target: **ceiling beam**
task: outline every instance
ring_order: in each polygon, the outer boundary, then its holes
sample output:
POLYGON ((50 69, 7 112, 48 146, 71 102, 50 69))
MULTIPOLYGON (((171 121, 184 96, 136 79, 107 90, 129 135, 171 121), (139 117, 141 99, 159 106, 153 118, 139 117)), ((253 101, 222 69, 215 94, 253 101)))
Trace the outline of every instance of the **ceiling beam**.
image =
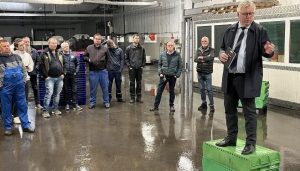
POLYGON ((38 17, 42 16, 51 17, 113 17, 113 14, 68 14, 52 13, 45 13, 47 14, 39 13, 0 13, 0 16, 11 17, 38 17))

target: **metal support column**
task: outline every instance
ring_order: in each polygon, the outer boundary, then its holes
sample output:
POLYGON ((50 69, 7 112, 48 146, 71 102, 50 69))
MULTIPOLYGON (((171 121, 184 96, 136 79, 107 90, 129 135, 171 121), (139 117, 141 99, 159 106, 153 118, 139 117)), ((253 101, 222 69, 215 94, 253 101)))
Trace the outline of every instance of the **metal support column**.
POLYGON ((184 71, 182 74, 182 95, 181 99, 182 109, 182 113, 184 113, 189 119, 192 115, 193 101, 193 72, 193 25, 192 18, 185 18, 183 24, 182 23, 183 31, 183 45, 182 58, 184 67, 184 71))

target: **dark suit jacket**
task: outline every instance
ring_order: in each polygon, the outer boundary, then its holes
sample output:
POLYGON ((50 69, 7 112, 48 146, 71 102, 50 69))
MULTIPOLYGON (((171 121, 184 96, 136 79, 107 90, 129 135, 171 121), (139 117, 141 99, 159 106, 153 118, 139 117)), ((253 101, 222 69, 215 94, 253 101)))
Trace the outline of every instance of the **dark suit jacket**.
MULTIPOLYGON (((266 31, 262 26, 258 24, 253 21, 247 32, 246 48, 245 71, 245 81, 244 94, 244 98, 252 98, 260 96, 260 92, 263 74, 262 56, 269 58, 273 56, 273 54, 269 55, 264 52, 264 46, 266 42, 270 40, 266 31)), ((221 47, 221 51, 226 51, 229 47, 232 49, 236 32, 238 28, 238 22, 229 27, 226 31, 224 35, 223 40, 221 47)), ((222 82, 222 90, 227 94, 228 86, 228 61, 224 65, 223 75, 222 82)))

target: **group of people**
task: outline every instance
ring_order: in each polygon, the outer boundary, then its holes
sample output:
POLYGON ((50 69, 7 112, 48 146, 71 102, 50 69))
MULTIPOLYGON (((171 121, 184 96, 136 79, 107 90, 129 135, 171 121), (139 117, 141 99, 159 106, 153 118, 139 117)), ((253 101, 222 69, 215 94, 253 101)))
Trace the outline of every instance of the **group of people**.
MULTIPOLYGON (((219 55, 219 59, 224 65, 222 83, 222 89, 224 93, 224 102, 227 130, 227 136, 221 141, 215 144, 220 147, 236 146, 238 127, 237 109, 239 99, 241 102, 246 122, 245 126, 247 135, 245 147, 242 151, 243 156, 255 152, 256 139, 257 117, 255 106, 255 97, 259 97, 262 80, 262 56, 270 58, 274 53, 274 46, 271 42, 265 29, 254 21, 255 4, 249 0, 245 0, 238 5, 237 14, 239 21, 231 26, 225 31, 219 55)), ((112 99, 112 84, 114 79, 116 86, 116 97, 118 102, 123 102, 121 89, 122 73, 125 64, 129 67, 130 90, 130 103, 142 103, 141 82, 146 59, 145 49, 139 44, 140 38, 138 34, 133 35, 133 42, 126 49, 125 54, 112 40, 108 40, 106 47, 101 44, 101 34, 95 34, 93 38, 94 44, 88 46, 84 54, 84 61, 89 64, 89 71, 90 93, 89 108, 93 110, 96 106, 97 87, 100 83, 103 96, 103 104, 105 108, 110 108, 110 103, 112 99)), ((35 132, 28 120, 26 99, 28 95, 28 88, 27 81, 30 80, 34 91, 35 103, 39 107, 38 95, 36 81, 36 70, 39 59, 36 51, 28 44, 30 38, 26 37, 15 42, 16 52, 11 54, 8 41, 0 39, 0 87, 2 107, 2 114, 6 135, 12 135, 12 104, 14 103, 24 131, 29 132, 35 132)), ((83 110, 76 102, 76 77, 79 67, 78 61, 70 52, 68 42, 61 43, 62 52, 57 52, 57 39, 51 38, 48 40, 49 48, 41 56, 40 63, 41 73, 45 80, 46 93, 44 98, 43 117, 50 117, 49 113, 51 96, 54 95, 52 112, 58 115, 62 114, 58 109, 59 96, 64 84, 66 93, 71 89, 71 95, 66 94, 66 108, 70 109, 71 104, 75 110, 83 110)), ((150 111, 158 111, 163 91, 167 83, 169 84, 169 102, 170 112, 175 112, 174 104, 176 79, 180 77, 182 70, 182 61, 179 53, 175 52, 173 40, 166 43, 166 50, 161 53, 158 62, 158 70, 159 82, 154 104, 150 111)), ((197 110, 206 110, 208 106, 206 99, 206 90, 208 95, 210 111, 215 111, 212 89, 212 76, 215 51, 209 45, 209 38, 205 36, 201 38, 201 45, 197 50, 194 60, 197 64, 198 79, 202 103, 197 110)))

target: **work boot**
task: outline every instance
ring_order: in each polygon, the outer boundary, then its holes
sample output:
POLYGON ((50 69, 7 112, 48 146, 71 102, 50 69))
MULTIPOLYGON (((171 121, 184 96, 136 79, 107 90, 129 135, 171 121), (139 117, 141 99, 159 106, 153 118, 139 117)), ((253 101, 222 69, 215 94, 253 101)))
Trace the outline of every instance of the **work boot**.
POLYGON ((142 103, 144 102, 140 99, 142 98, 138 98, 137 97, 136 102, 141 103, 142 103))
POLYGON ((210 105, 210 112, 214 112, 215 110, 214 105, 210 105))
POLYGON ((202 110, 206 110, 207 108, 207 103, 203 103, 198 107, 198 111, 202 110))
POLYGON ((150 111, 158 111, 160 109, 158 107, 154 107, 150 109, 148 110, 150 111))
POLYGON ((175 112, 175 110, 174 106, 170 106, 170 112, 175 112))

